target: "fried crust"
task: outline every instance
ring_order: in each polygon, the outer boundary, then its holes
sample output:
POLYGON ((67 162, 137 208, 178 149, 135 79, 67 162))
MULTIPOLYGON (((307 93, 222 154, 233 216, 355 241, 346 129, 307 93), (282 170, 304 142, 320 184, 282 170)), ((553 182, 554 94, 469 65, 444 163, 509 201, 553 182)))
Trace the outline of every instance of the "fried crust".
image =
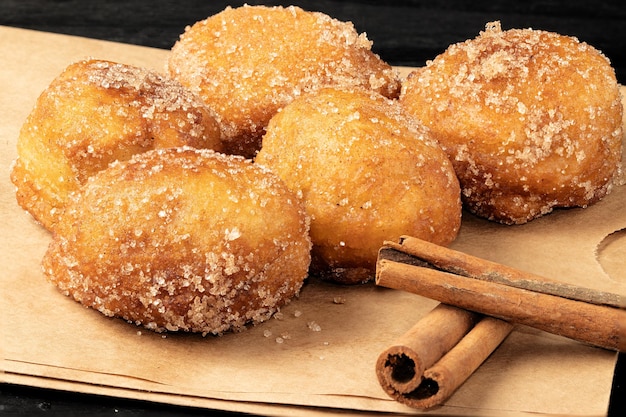
POLYGON ((355 283, 370 280, 373 276, 378 251, 385 240, 395 240, 405 233, 446 246, 455 239, 460 226, 461 216, 460 187, 450 162, 428 131, 403 112, 398 103, 375 93, 359 89, 323 88, 317 92, 302 96, 287 106, 270 121, 261 150, 257 156, 256 163, 265 165, 280 176, 290 188, 302 196, 311 219, 311 236, 313 244, 314 271, 341 283, 355 283))
POLYGON ((142 68, 101 60, 84 60, 70 65, 43 91, 21 129, 17 144, 18 157, 11 173, 11 179, 17 187, 17 202, 50 231, 54 229, 69 195, 80 187, 91 176, 116 160, 128 160, 132 155, 152 149, 176 146, 189 146, 222 150, 221 133, 214 114, 201 99, 177 82, 142 68))
POLYGON ((324 85, 362 86, 390 97, 399 96, 400 83, 394 70, 371 51, 371 43, 364 34, 358 34, 352 23, 339 21, 319 12, 306 11, 298 7, 245 6, 227 9, 187 28, 173 47, 168 63, 169 74, 198 93, 219 115, 227 145, 227 152, 252 158, 259 149, 262 135, 269 120, 280 108, 304 92, 316 89, 324 85))
POLYGON ((170 148, 137 154, 129 161, 117 162, 90 178, 79 193, 73 195, 43 260, 44 273, 61 291, 83 304, 110 316, 119 317, 155 331, 184 331, 216 334, 243 329, 247 324, 264 321, 297 295, 307 276, 310 259, 309 223, 302 204, 275 175, 241 158, 224 155, 212 151, 187 148, 170 148))
POLYGON ((620 168, 623 111, 614 71, 606 57, 593 47, 574 38, 550 32, 528 29, 501 30, 499 22, 493 22, 476 38, 451 46, 427 65, 414 71, 404 83, 400 100, 404 107, 430 129, 452 160, 463 190, 463 201, 469 210, 482 217, 507 224, 522 224, 548 213, 557 207, 585 207, 596 202, 609 193, 620 168))

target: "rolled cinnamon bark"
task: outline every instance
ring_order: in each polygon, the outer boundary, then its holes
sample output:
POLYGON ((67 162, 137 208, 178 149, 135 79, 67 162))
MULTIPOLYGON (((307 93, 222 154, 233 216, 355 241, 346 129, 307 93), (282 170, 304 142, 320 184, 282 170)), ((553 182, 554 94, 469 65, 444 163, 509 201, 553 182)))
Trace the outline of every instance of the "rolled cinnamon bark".
MULTIPOLYGON (((611 350, 626 351, 626 310, 601 303, 597 304, 512 286, 498 282, 459 275, 428 267, 419 266, 415 261, 399 262, 379 256, 376 281, 378 285, 414 293, 451 305, 508 321, 525 325, 611 350)), ((471 262, 478 262, 477 269, 483 275, 488 276, 481 261, 476 258, 471 262)), ((458 264, 455 260, 440 269, 455 270, 458 264)), ((530 280, 536 280, 537 276, 532 276, 530 280)))
POLYGON ((393 344, 379 355, 376 365, 376 372, 380 385, 390 397, 399 402, 414 408, 427 409, 443 404, 467 379, 509 334, 513 326, 501 320, 480 315, 445 304, 439 304, 393 344))
POLYGON ((417 238, 409 236, 402 236, 399 242, 385 242, 383 248, 390 248, 412 256, 421 261, 424 266, 430 265, 435 268, 458 275, 494 282, 515 287, 599 305, 607 305, 619 308, 626 309, 626 298, 622 295, 594 290, 573 285, 544 277, 480 258, 417 238))
POLYGON ((426 409, 443 404, 473 373, 493 352, 510 333, 513 328, 511 323, 491 317, 483 317, 467 335, 433 366, 424 372, 422 385, 425 389, 420 392, 420 387, 412 394, 403 395, 406 404, 413 407, 426 409))
POLYGON ((436 362, 466 335, 481 317, 474 313, 443 304, 439 304, 387 349, 379 355, 376 365, 376 373, 382 387, 390 396, 394 397, 398 394, 408 394, 417 389, 422 382, 424 371, 436 362))

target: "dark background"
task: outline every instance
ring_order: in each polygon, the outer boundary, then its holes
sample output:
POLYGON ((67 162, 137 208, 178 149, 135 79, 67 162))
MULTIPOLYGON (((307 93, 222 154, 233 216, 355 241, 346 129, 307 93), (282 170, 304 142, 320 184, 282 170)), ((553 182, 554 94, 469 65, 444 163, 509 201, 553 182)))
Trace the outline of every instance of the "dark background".
MULTIPOLYGON (((385 60, 394 65, 418 66, 441 52, 450 44, 475 37, 488 21, 501 20, 503 29, 532 27, 575 36, 603 51, 611 60, 618 73, 620 82, 626 82, 626 9, 622 0, 612 1, 526 1, 522 2, 491 0, 459 1, 412 0, 364 1, 294 1, 290 2, 262 1, 248 1, 247 4, 296 4, 306 9, 322 11, 340 20, 352 21, 359 32, 366 32, 374 44, 374 49, 385 60)), ((167 1, 163 0, 143 1, 131 0, 98 2, 71 0, 52 1, 32 0, 0 0, 0 24, 109 40, 169 49, 186 26, 220 11, 227 5, 237 6, 245 3, 234 1, 167 1)))
MULTIPOLYGON (((247 1, 248 4, 296 4, 306 9, 324 12, 340 20, 352 21, 359 32, 366 32, 375 52, 392 65, 420 66, 446 49, 449 44, 476 37, 488 21, 501 20, 503 29, 531 27, 573 36, 596 47, 611 60, 620 83, 626 84, 626 7, 622 1, 512 1, 486 0, 464 1, 407 0, 399 1, 293 1, 289 2, 247 1)), ((228 5, 239 6, 245 2, 211 1, 120 0, 103 2, 68 0, 54 1, 32 0, 0 0, 0 25, 19 27, 168 49, 173 45, 186 26, 220 11, 228 5)), ((86 395, 0 384, 0 415, 101 415, 134 416, 220 415, 233 416, 237 414, 86 395)), ((626 359, 620 353, 609 411, 609 416, 623 416, 626 403, 626 359)))

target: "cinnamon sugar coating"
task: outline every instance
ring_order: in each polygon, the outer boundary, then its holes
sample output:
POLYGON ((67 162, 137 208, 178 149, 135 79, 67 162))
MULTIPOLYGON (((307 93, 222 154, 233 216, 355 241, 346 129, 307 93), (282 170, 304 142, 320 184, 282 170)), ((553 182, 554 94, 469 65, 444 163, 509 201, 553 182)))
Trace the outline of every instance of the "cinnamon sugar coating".
POLYGON ((373 92, 360 89, 322 88, 316 92, 299 97, 271 119, 255 162, 266 166, 282 178, 288 186, 302 197, 311 220, 311 237, 313 244, 313 272, 334 281, 352 284, 373 279, 378 251, 385 240, 396 240, 402 235, 410 235, 443 245, 451 243, 457 236, 461 219, 460 187, 450 161, 428 131, 403 112, 398 103, 373 92))
POLYGON ((155 331, 183 331, 216 334, 244 329, 247 324, 264 321, 297 295, 307 275, 310 259, 309 222, 301 201, 272 173, 241 158, 204 150, 183 147, 154 150, 133 156, 129 161, 117 162, 90 178, 79 193, 73 195, 43 260, 44 273, 62 292, 108 316, 116 316, 155 331))
POLYGON ((236 8, 228 8, 187 28, 173 48, 167 66, 172 76, 199 93, 210 106, 219 114, 227 145, 227 152, 253 157, 259 149, 262 135, 269 120, 280 108, 304 92, 314 90, 324 85, 361 86, 391 97, 399 96, 400 84, 394 69, 371 51, 371 43, 364 34, 358 34, 351 23, 339 21, 319 12, 310 12, 297 7, 244 6, 236 8))
POLYGON ((606 57, 593 47, 574 38, 540 30, 524 29, 501 30, 499 22, 493 22, 475 39, 452 45, 424 67, 414 71, 404 83, 400 100, 404 107, 432 131, 452 160, 463 190, 463 200, 469 210, 480 216, 507 224, 522 224, 550 212, 557 207, 585 207, 596 202, 609 193, 620 170, 622 139, 622 105, 614 71, 606 57))
POLYGON ((152 149, 186 145, 201 148, 222 149, 221 134, 214 114, 201 99, 177 82, 145 69, 103 60, 84 60, 70 65, 43 91, 21 129, 17 144, 18 156, 10 178, 17 187, 17 202, 49 230, 54 230, 69 195, 80 187, 93 174, 107 167, 112 161, 129 159, 132 155, 152 149))

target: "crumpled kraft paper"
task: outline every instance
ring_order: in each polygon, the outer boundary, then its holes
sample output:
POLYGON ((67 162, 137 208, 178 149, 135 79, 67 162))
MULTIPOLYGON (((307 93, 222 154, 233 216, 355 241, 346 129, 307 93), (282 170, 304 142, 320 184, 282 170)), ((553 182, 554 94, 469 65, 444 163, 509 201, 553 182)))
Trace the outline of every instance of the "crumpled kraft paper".
MULTIPOLYGON (((279 316, 248 330, 219 337, 151 332, 118 319, 110 319, 65 297, 43 279, 39 264, 51 236, 17 206, 9 175, 19 129, 41 91, 70 63, 90 56, 162 70, 168 51, 59 35, 0 27, 0 109, 0 188, 1 234, 0 315, 2 319, 0 381, 176 404, 272 415, 324 415, 341 408, 362 415, 368 412, 421 413, 390 400, 379 386, 373 369, 378 354, 437 304, 433 300, 369 284, 350 288, 321 282, 312 276, 297 299, 284 308, 279 316)), ((477 416, 568 415, 593 416, 606 414, 616 354, 519 325, 496 351, 436 414, 477 416)), ((626 233, 626 186, 621 186, 602 202, 585 209, 561 210, 523 226, 502 226, 465 214, 461 232, 453 247, 482 257, 570 283, 626 294, 626 233)))

